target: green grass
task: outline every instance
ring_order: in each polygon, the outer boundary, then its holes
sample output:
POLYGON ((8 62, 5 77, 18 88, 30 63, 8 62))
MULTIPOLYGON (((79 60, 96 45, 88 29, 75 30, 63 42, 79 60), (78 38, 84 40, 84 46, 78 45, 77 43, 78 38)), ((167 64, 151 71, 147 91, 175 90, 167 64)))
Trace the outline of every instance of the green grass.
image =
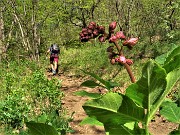
MULTIPOLYGON (((106 43, 102 44, 98 43, 95 44, 87 43, 77 48, 67 48, 69 49, 63 48, 61 49, 60 60, 60 70, 65 72, 68 75, 82 76, 86 76, 81 70, 81 69, 86 71, 95 73, 103 78, 103 79, 115 81, 121 83, 122 85, 126 83, 130 84, 130 79, 124 67, 119 65, 112 65, 109 60, 108 58, 108 54, 106 51, 107 47, 108 47, 113 44, 106 43)), ((134 59, 134 63, 131 67, 133 72, 137 79, 140 77, 141 73, 141 69, 145 60, 134 59)), ((125 49, 127 58, 132 56, 135 52, 130 50, 126 50, 125 49)))

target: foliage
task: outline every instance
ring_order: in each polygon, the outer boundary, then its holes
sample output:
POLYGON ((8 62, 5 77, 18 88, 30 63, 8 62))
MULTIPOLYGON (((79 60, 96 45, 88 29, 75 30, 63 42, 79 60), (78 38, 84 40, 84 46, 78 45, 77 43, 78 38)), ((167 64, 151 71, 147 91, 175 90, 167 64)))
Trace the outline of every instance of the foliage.
POLYGON ((177 106, 179 105, 175 104, 177 103, 171 102, 165 101, 167 102, 163 102, 162 106, 161 104, 162 109, 160 111, 161 116, 162 115, 169 121, 180 124, 180 107, 177 106))
POLYGON ((74 43, 71 44, 72 41, 78 41, 79 38, 78 35, 80 28, 85 27, 89 21, 93 21, 98 22, 103 25, 107 25, 111 20, 116 20, 118 24, 118 29, 121 30, 121 29, 129 36, 133 36, 140 37, 141 40, 145 42, 141 47, 151 44, 156 47, 156 44, 152 44, 161 41, 169 42, 174 42, 179 40, 179 30, 178 32, 179 25, 178 20, 179 22, 179 1, 168 1, 154 0, 150 2, 146 0, 140 1, 130 1, 126 0, 118 1, 113 0, 111 1, 102 0, 86 1, 77 0, 59 1, 21 1, 1 0, 0 5, 1 5, 2 31, 0 28, 0 33, 2 33, 2 45, 0 45, 1 50, 6 49, 5 54, 18 57, 20 56, 24 57, 33 58, 32 53, 34 56, 36 51, 40 56, 51 43, 55 42, 63 46, 70 46, 75 47, 74 43))
POLYGON ((92 80, 88 80, 82 83, 81 85, 83 86, 87 86, 93 88, 95 88, 97 86, 101 86, 101 87, 106 89, 109 90, 110 90, 115 87, 119 86, 119 84, 115 82, 107 81, 106 81, 102 79, 98 76, 95 74, 89 72, 83 71, 84 73, 89 75, 94 78, 102 84, 99 84, 92 80))
POLYGON ((42 123, 37 123, 29 122, 28 121, 27 126, 31 131, 31 133, 30 131, 31 135, 50 135, 48 134, 54 135, 58 135, 58 133, 53 127, 42 123), (41 130, 43 127, 43 131, 41 130))
MULTIPOLYGON (((92 0, 81 1, 83 0, 49 1, 42 0, 24 1, 18 0, 14 1, 8 0, 0 0, 0 65, 2 66, 0 74, 2 78, 0 81, 1 89, 0 93, 1 105, 6 110, 8 105, 10 114, 6 113, 0 116, 4 118, 5 123, 9 123, 10 120, 14 126, 24 125, 19 121, 24 121, 26 118, 25 114, 30 111, 30 118, 35 113, 46 115, 48 123, 50 117, 48 113, 55 107, 61 109, 60 101, 62 94, 57 92, 60 86, 60 82, 57 83, 57 87, 51 85, 57 80, 48 81, 45 77, 42 70, 44 67, 39 66, 34 62, 29 62, 28 59, 38 59, 38 56, 44 57, 44 53, 49 45, 55 42, 61 45, 64 49, 61 54, 61 67, 63 71, 67 71, 69 75, 80 74, 78 69, 83 69, 88 72, 99 73, 99 77, 103 77, 109 81, 114 79, 120 81, 122 85, 130 81, 124 74, 124 70, 115 65, 113 69, 107 61, 108 60, 104 48, 109 46, 105 42, 98 47, 99 43, 96 42, 92 43, 89 42, 82 45, 78 42, 79 38, 78 34, 82 27, 85 27, 89 21, 99 22, 105 26, 112 20, 117 20, 117 29, 122 30, 130 37, 134 36, 139 37, 140 42, 140 46, 133 50, 129 56, 129 51, 125 51, 128 57, 141 57, 139 58, 149 57, 154 58, 158 55, 170 49, 173 44, 179 44, 179 8, 180 2, 173 0, 166 1, 156 0, 149 1, 147 0, 138 1, 130 0, 123 0, 119 1, 115 0, 110 1, 102 0, 92 0), (47 111, 46 109, 45 103, 52 101, 49 105, 47 111), (16 124, 12 121, 16 121, 14 117, 18 118, 19 124, 16 124), (18 111, 22 112, 22 115, 18 113, 18 111), (35 107, 37 110, 33 112, 35 107), (40 82, 37 85, 36 81, 40 82), (33 102, 33 105, 29 105, 33 102), (88 45, 93 45, 93 47, 88 45)), ((179 54, 169 61, 158 63, 152 63, 156 65, 154 68, 160 69, 161 73, 165 75, 174 72, 170 70, 174 67, 178 67, 179 54), (167 73, 164 73, 165 69, 167 73)), ((138 79, 140 75, 137 71, 142 69, 137 62, 130 68, 135 71, 135 75, 138 79)), ((83 92, 82 95, 95 95, 83 92)), ((85 82, 93 84, 97 85, 93 79, 94 82, 85 82)), ((38 63, 43 65, 45 61, 38 63)), ((145 62, 139 62, 141 66, 145 62)), ((163 75, 158 76, 163 78, 163 75)))
POLYGON ((44 73, 43 68, 40 68, 36 63, 28 61, 23 61, 17 62, 18 61, 13 61, 8 63, 8 69, 7 64, 3 65, 2 71, 5 70, 9 72, 1 72, 2 79, 0 82, 2 85, 0 100, 1 98, 0 107, 0 114, 1 124, 5 131, 6 132, 12 133, 11 130, 20 130, 24 129, 27 121, 35 121, 52 125, 57 131, 63 134, 70 130, 68 122, 72 119, 70 118, 66 118, 66 114, 64 110, 61 105, 61 98, 63 97, 63 93, 60 90, 61 84, 60 80, 53 78, 55 79, 48 80, 44 73))
MULTIPOLYGON (((180 66, 178 65, 178 61, 176 61, 176 57, 179 55, 179 51, 180 47, 177 47, 166 56, 162 65, 160 65, 156 62, 152 60, 146 63, 142 71, 142 77, 135 83, 131 85, 126 89, 126 93, 124 94, 119 93, 115 92, 109 92, 105 94, 100 97, 87 101, 83 106, 84 109, 88 115, 91 119, 95 119, 95 125, 97 120, 103 124, 106 131, 110 134, 120 134, 119 130, 123 134, 149 134, 148 129, 148 125, 158 109, 162 106, 161 114, 165 116, 170 121, 179 123, 179 112, 180 108, 174 103, 164 103, 163 102, 168 94, 179 79, 180 75, 180 69, 179 71, 180 66), (143 128, 138 127, 138 123, 143 123, 143 128), (171 66, 173 60, 176 66, 171 66), (131 123, 131 127, 127 126, 127 123, 131 123), (172 113, 167 110, 171 109, 172 113), (173 104, 170 107, 169 104, 173 104)), ((98 76, 96 80, 99 80, 98 76)), ((91 88, 91 83, 89 85, 91 88)))

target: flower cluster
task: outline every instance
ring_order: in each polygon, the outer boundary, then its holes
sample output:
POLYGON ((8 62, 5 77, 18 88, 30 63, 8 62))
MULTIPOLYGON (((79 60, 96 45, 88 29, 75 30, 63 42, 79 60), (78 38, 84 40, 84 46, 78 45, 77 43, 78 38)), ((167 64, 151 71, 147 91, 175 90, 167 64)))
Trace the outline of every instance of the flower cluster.
POLYGON ((84 27, 80 33, 80 38, 81 42, 86 42, 93 38, 99 37, 98 38, 100 42, 104 42, 105 40, 104 33, 105 35, 105 28, 104 26, 100 26, 98 25, 94 22, 90 22, 88 26, 85 28, 84 27))
POLYGON ((115 30, 117 26, 117 22, 115 21, 114 21, 109 24, 109 29, 108 34, 106 33, 105 28, 104 26, 100 26, 94 22, 90 22, 88 26, 85 29, 84 27, 80 33, 80 41, 82 42, 86 42, 90 40, 90 39, 97 38, 101 42, 105 42, 107 39, 109 42, 110 43, 114 43, 116 46, 119 52, 119 54, 114 52, 113 53, 112 45, 108 50, 110 60, 111 64, 115 64, 116 62, 121 64, 122 65, 126 63, 126 64, 131 65, 133 64, 133 61, 130 59, 126 59, 125 56, 122 55, 124 54, 119 51, 122 51, 122 47, 125 46, 129 48, 130 49, 132 49, 134 45, 138 42, 138 38, 128 38, 124 35, 123 31, 119 31, 115 32, 115 30), (119 40, 123 40, 121 48, 121 50, 119 48, 121 47, 117 44, 118 39, 119 40), (117 47, 118 45, 119 47, 117 47))
POLYGON ((122 64, 127 63, 129 66, 133 64, 133 61, 130 59, 126 59, 125 56, 122 55, 120 56, 116 58, 115 57, 115 62, 118 62, 122 64))

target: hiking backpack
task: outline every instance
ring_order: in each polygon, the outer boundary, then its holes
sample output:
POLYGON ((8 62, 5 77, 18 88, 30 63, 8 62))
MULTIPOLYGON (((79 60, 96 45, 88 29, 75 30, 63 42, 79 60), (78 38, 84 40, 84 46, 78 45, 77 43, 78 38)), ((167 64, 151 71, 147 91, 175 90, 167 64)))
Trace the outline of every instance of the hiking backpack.
POLYGON ((51 52, 54 54, 59 54, 60 52, 60 50, 57 44, 53 44, 51 47, 51 52))

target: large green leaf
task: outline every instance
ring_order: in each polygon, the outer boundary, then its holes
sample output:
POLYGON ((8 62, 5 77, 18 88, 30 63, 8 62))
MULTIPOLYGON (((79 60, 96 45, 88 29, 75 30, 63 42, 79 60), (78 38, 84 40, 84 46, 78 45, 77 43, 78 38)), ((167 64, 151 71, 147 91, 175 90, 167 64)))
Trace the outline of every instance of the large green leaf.
POLYGON ((174 70, 171 72, 167 74, 166 79, 166 83, 167 81, 166 87, 162 94, 157 101, 151 108, 152 108, 150 113, 150 117, 152 117, 155 113, 156 111, 160 106, 165 99, 167 95, 172 89, 173 87, 180 78, 180 69, 175 69, 177 70, 174 70))
POLYGON ((138 124, 135 124, 135 122, 130 122, 132 123, 127 123, 123 125, 122 124, 118 125, 114 126, 116 125, 111 125, 111 123, 107 123, 105 126, 105 130, 110 133, 108 134, 111 135, 143 135, 145 134, 145 130, 140 128, 139 128, 138 124))
POLYGON ((141 78, 137 83, 133 84, 127 88, 126 93, 126 95, 132 99, 138 104, 141 106, 142 106, 147 109, 148 113, 147 120, 148 118, 147 122, 149 122, 157 110, 158 109, 168 93, 170 92, 172 88, 179 78, 180 76, 180 70, 178 69, 174 70, 167 74, 166 73, 165 69, 164 69, 154 62, 152 61, 151 61, 147 63, 143 69, 142 77, 141 78))
POLYGON ((179 54, 179 50, 177 49, 179 49, 176 45, 172 47, 171 50, 161 55, 156 57, 155 60, 158 64, 163 65, 164 65, 165 61, 166 63, 167 64, 171 59, 172 58, 177 55, 179 54))
POLYGON ((87 101, 83 106, 84 109, 88 115, 88 116, 93 117, 97 118, 96 119, 104 124, 110 123, 115 126, 121 124, 127 123, 128 122, 139 121, 143 121, 144 115, 144 110, 136 105, 132 100, 127 97, 123 95, 117 94, 119 93, 113 93, 111 92, 104 95, 100 98, 87 101))
POLYGON ((180 68, 180 54, 179 54, 175 56, 168 62, 168 63, 163 66, 163 68, 165 68, 167 73, 169 73, 169 72, 174 70, 175 69, 180 68))
POLYGON ((158 64, 163 65, 164 65, 165 60, 166 62, 166 58, 168 55, 168 53, 164 53, 166 54, 163 54, 155 58, 155 60, 158 64))
POLYGON ((159 97, 163 92, 165 88, 166 84, 166 78, 165 80, 166 74, 165 70, 153 61, 151 60, 145 65, 142 71, 142 76, 139 81, 136 82, 136 83, 129 86, 126 91, 126 95, 132 99, 141 106, 147 109, 151 109, 149 108, 157 101, 159 97))
POLYGON ((109 123, 108 122, 105 126, 106 133, 107 132, 109 132, 109 135, 135 135, 133 130, 131 130, 123 125, 115 125, 117 126, 112 125, 109 123))
POLYGON ((165 103, 160 111, 161 116, 162 115, 168 120, 172 122, 180 124, 180 107, 178 107, 176 103, 172 102, 166 102, 166 105, 165 103))
POLYGON ((97 93, 90 93, 83 90, 81 91, 74 92, 74 95, 81 96, 87 96, 91 98, 97 98, 101 97, 101 94, 97 93))
POLYGON ((94 118, 90 117, 88 117, 84 118, 81 122, 80 125, 84 125, 87 124, 92 125, 103 126, 103 123, 100 122, 94 118))
POLYGON ((87 72, 83 70, 82 70, 84 73, 89 75, 97 80, 105 86, 103 87, 107 87, 105 88, 109 90, 112 88, 119 86, 119 84, 115 82, 107 81, 101 78, 95 74, 93 73, 87 72))
POLYGON ((30 131, 31 135, 58 135, 58 133, 55 129, 55 128, 49 125, 42 123, 27 122, 26 124, 30 131))
POLYGON ((180 55, 180 46, 178 47, 177 47, 170 53, 166 59, 165 64, 169 63, 176 55, 180 55))
POLYGON ((99 84, 92 80, 88 80, 84 82, 80 85, 83 86, 91 88, 94 88, 98 86, 104 87, 103 86, 99 84))
POLYGON ((157 57, 156 57, 155 61, 160 64, 164 66, 162 67, 165 68, 167 73, 169 73, 171 71, 180 67, 180 61, 179 63, 180 59, 180 46, 178 47, 173 48, 170 52, 169 50, 168 52, 157 57))

